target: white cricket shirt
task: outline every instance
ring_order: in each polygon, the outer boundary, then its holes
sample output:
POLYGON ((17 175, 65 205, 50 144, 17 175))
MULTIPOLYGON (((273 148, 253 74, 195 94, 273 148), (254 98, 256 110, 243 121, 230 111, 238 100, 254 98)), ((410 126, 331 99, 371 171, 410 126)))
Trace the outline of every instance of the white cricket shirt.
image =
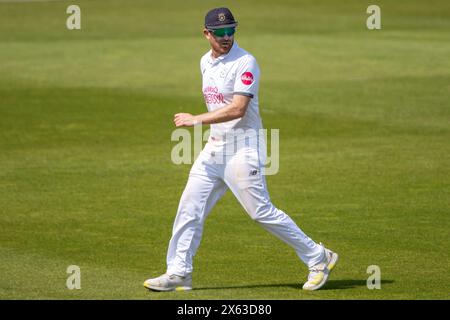
POLYGON ((258 104, 258 93, 260 73, 259 67, 254 57, 249 53, 243 49, 234 41, 232 48, 228 53, 217 58, 213 58, 211 54, 212 50, 208 51, 201 59, 200 64, 203 82, 202 91, 208 111, 212 111, 225 106, 231 103, 235 94, 245 95, 251 97, 250 103, 244 116, 227 122, 211 124, 211 131, 208 143, 218 148, 225 147, 230 140, 230 132, 236 133, 233 140, 235 141, 246 137, 240 132, 258 132, 262 127, 258 104))

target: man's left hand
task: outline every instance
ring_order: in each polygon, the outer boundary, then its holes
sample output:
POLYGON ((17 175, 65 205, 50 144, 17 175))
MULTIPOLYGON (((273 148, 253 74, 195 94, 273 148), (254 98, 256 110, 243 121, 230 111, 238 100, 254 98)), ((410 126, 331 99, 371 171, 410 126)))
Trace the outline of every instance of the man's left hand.
POLYGON ((187 113, 178 113, 174 115, 174 122, 176 126, 176 127, 189 126, 193 126, 197 124, 198 124, 198 122, 195 116, 191 114, 187 113))

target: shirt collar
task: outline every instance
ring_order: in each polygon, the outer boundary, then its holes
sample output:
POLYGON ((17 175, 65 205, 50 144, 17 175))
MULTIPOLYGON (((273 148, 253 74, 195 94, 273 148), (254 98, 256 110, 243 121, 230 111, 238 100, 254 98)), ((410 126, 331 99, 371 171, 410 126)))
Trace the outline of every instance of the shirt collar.
POLYGON ((213 60, 212 54, 212 50, 209 51, 208 57, 208 61, 210 64, 214 64, 219 62, 234 54, 234 52, 238 49, 238 45, 236 41, 234 41, 232 46, 230 50, 227 54, 222 55, 214 59, 213 60))

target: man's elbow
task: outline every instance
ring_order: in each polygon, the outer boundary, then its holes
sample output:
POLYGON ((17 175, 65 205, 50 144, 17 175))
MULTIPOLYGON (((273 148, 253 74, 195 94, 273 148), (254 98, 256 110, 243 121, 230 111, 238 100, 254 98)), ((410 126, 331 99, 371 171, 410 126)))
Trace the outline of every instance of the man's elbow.
POLYGON ((233 109, 233 117, 236 118, 242 118, 245 114, 247 109, 247 105, 243 105, 245 106, 235 106, 233 109))
POLYGON ((237 109, 235 114, 236 118, 241 118, 245 115, 246 111, 246 109, 244 108, 240 108, 238 109, 237 109))
POLYGON ((251 99, 252 98, 246 95, 235 95, 233 99, 233 117, 236 118, 240 118, 244 117, 245 114, 249 105, 251 99))

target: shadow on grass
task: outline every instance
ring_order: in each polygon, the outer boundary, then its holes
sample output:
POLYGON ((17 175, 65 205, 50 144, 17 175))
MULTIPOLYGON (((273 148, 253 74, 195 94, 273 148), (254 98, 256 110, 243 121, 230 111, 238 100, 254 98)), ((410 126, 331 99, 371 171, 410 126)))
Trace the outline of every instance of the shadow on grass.
MULTIPOLYGON (((201 290, 207 290, 230 289, 241 289, 264 288, 286 288, 301 289, 303 284, 299 282, 300 283, 289 283, 267 284, 245 285, 230 286, 210 287, 194 287, 194 290, 198 291, 201 290)), ((348 280, 344 279, 342 280, 329 280, 324 287, 319 290, 328 290, 351 289, 357 287, 367 287, 367 280, 348 280)), ((394 282, 394 280, 382 280, 380 285, 386 284, 390 284, 394 282)))
MULTIPOLYGON (((357 287, 367 287, 367 280, 329 280, 324 287, 319 290, 332 290, 345 289, 349 289, 357 287)), ((381 280, 381 286, 385 285, 386 284, 390 284, 394 282, 394 280, 381 280)))

